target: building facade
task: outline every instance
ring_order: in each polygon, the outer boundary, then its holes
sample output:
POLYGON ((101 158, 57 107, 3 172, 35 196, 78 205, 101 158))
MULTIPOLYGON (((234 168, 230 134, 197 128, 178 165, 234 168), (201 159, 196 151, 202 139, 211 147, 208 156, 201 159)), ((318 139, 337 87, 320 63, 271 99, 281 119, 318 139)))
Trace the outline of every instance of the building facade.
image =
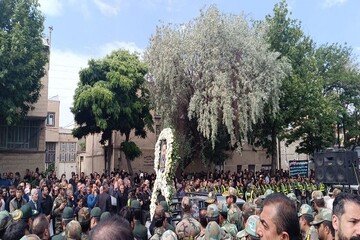
POLYGON ((15 126, 8 126, 4 123, 0 123, 0 159, 1 171, 2 173, 11 172, 19 172, 23 177, 27 168, 33 171, 37 168, 41 171, 45 169, 45 151, 46 147, 45 140, 45 122, 48 113, 47 109, 48 93, 48 75, 49 65, 46 63, 45 70, 45 74, 41 81, 43 86, 40 92, 40 99, 33 105, 34 109, 30 111, 22 122, 15 126))
POLYGON ((57 96, 48 100, 47 114, 46 125, 46 134, 45 136, 46 142, 45 163, 46 167, 53 166, 58 176, 65 174, 68 180, 71 176, 71 171, 76 173, 80 171, 79 166, 79 157, 78 157, 80 149, 78 145, 79 141, 73 137, 71 129, 67 129, 59 127, 60 103, 57 96))

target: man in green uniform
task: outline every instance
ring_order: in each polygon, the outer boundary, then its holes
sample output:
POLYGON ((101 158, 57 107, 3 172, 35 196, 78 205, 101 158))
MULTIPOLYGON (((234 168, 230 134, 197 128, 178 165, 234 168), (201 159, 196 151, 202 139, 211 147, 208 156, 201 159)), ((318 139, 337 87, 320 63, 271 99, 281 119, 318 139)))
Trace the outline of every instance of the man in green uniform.
POLYGON ((62 222, 62 214, 64 209, 67 205, 67 200, 65 196, 65 185, 64 187, 61 183, 59 186, 59 194, 55 199, 53 203, 52 212, 52 214, 55 220, 55 234, 58 234, 64 230, 62 227, 61 220, 62 222))
POLYGON ((314 220, 313 214, 313 210, 311 206, 307 204, 303 204, 300 208, 298 215, 299 219, 300 228, 302 235, 302 239, 305 240, 318 240, 318 233, 314 226, 313 227, 310 223, 314 220))
MULTIPOLYGON (((52 240, 61 240, 65 239, 65 227, 67 226, 67 224, 73 220, 74 220, 74 213, 72 208, 70 207, 65 207, 62 212, 62 219, 61 223, 62 225, 61 229, 63 229, 64 231, 63 231, 56 235, 52 237, 52 240)), ((81 229, 81 226, 80 227, 81 229)))
POLYGON ((228 213, 226 212, 228 211, 227 207, 225 203, 220 203, 216 206, 218 206, 219 212, 219 223, 220 227, 230 234, 233 239, 235 238, 238 231, 236 225, 230 223, 227 218, 228 213))

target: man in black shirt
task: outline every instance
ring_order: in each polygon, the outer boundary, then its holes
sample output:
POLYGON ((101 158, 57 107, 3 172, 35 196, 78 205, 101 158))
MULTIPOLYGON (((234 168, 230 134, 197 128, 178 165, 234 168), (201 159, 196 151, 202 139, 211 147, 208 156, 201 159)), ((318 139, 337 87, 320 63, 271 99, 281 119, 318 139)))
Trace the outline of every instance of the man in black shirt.
POLYGON ((49 221, 51 213, 52 209, 52 203, 53 203, 52 199, 49 195, 49 190, 47 185, 46 185, 42 187, 41 192, 40 203, 42 211, 42 212, 48 219, 49 221))

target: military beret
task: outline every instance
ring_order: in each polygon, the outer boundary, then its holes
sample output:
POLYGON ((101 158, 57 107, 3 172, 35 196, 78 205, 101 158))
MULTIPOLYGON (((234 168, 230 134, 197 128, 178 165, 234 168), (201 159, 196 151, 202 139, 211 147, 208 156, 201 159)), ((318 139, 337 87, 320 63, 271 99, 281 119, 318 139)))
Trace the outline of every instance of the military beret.
POLYGON ((99 207, 95 207, 91 210, 90 215, 92 217, 100 218, 100 217, 102 213, 101 209, 99 207))
POLYGON ((72 208, 70 207, 65 207, 63 210, 62 214, 62 218, 63 220, 67 220, 74 219, 74 213, 72 208))

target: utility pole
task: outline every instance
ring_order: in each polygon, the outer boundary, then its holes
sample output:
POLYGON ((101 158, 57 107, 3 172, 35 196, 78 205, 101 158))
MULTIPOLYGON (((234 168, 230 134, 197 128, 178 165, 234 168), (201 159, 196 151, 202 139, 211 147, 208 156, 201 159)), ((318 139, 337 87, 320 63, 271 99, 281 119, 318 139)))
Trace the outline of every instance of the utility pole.
POLYGON ((53 26, 49 26, 49 36, 48 40, 49 48, 51 47, 51 35, 53 30, 53 26))

